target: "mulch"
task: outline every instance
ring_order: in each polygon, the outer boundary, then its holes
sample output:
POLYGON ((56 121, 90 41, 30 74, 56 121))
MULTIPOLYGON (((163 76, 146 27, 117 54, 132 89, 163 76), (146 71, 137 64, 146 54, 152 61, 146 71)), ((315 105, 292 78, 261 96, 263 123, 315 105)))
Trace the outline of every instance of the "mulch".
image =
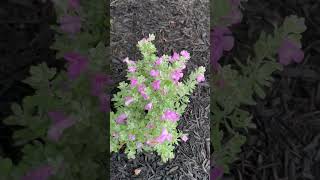
MULTIPOLYGON (((186 74, 188 74, 197 67, 201 65, 208 68, 209 50, 209 6, 208 1, 202 0, 176 1, 164 0, 160 1, 128 0, 115 0, 111 2, 111 16, 112 20, 111 35, 111 46, 113 78, 117 83, 121 81, 125 80, 126 70, 126 66, 121 60, 128 56, 131 59, 135 60, 139 59, 140 55, 136 47, 138 41, 152 33, 156 35, 155 45, 158 48, 159 54, 168 53, 185 49, 191 52, 191 59, 187 64, 187 69, 186 74)), ((155 154, 151 154, 142 153, 132 160, 128 160, 123 152, 112 154, 111 161, 111 179, 117 180, 124 179, 178 179, 186 180, 191 179, 208 179, 209 175, 210 157, 210 144, 209 135, 210 131, 209 122, 209 110, 210 94, 208 82, 206 82, 197 87, 191 98, 191 102, 179 123, 178 129, 190 134, 190 138, 186 143, 182 143, 175 149, 175 158, 167 163, 161 163, 160 157, 155 154), (141 169, 140 175, 134 176, 134 170, 138 168, 141 169)))
POLYGON ((249 0, 248 3, 244 3, 244 11, 245 17, 240 25, 237 25, 232 28, 235 36, 237 38, 236 47, 228 56, 225 60, 231 62, 231 56, 240 56, 245 57, 262 30, 269 32, 273 29, 271 22, 281 22, 285 16, 296 14, 305 19, 308 30, 302 34, 303 38, 302 43, 305 54, 304 63, 287 66, 284 71, 274 74, 275 81, 272 87, 268 90, 267 97, 263 100, 259 100, 257 105, 249 108, 254 116, 253 120, 257 127, 248 133, 248 141, 243 147, 238 161, 232 164, 232 173, 221 179, 228 180, 316 180, 320 179, 320 100, 320 45, 319 43, 320 33, 319 29, 320 19, 317 15, 320 10, 320 2, 311 0, 296 0, 292 1, 278 0, 263 1, 259 0, 249 0))

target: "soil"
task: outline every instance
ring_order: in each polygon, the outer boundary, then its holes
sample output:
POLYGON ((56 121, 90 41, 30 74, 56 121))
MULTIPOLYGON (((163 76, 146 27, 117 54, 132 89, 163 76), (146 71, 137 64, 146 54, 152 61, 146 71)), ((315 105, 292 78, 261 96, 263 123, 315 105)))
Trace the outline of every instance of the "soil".
MULTIPOLYGON (((155 44, 159 51, 159 55, 164 53, 168 53, 185 49, 191 52, 191 59, 187 65, 187 70, 186 74, 188 74, 197 67, 202 65, 208 68, 209 50, 209 4, 207 0, 172 1, 168 0, 157 1, 131 0, 115 0, 111 2, 111 15, 112 19, 111 36, 111 46, 113 78, 117 83, 121 81, 125 80, 126 70, 126 66, 121 60, 128 56, 130 59, 137 60, 140 56, 136 46, 138 41, 152 33, 156 35, 155 44)), ((111 159, 111 179, 115 180, 126 179, 148 179, 152 180, 161 179, 181 179, 185 180, 192 179, 208 179, 209 175, 210 158, 209 121, 208 115, 209 111, 210 93, 208 82, 205 82, 196 88, 194 93, 191 97, 191 102, 179 123, 178 129, 189 134, 189 139, 186 143, 182 143, 175 149, 175 158, 167 163, 161 163, 159 155, 153 154, 140 154, 133 160, 128 160, 125 154, 121 153, 113 153, 111 159), (134 170, 139 168, 141 171, 139 175, 134 175, 134 170)))
POLYGON ((243 3, 245 16, 241 24, 237 25, 232 28, 234 35, 237 39, 236 43, 236 47, 224 60, 231 62, 231 56, 244 57, 258 37, 261 31, 268 31, 272 30, 272 24, 269 22, 276 22, 281 23, 284 17, 295 14, 300 17, 304 17, 307 27, 307 31, 303 33, 302 47, 305 53, 305 58, 303 63, 290 65, 284 68, 284 71, 278 72, 274 75, 275 81, 266 98, 258 101, 258 105, 250 108, 254 116, 253 120, 257 127, 256 129, 251 129, 248 135, 248 141, 243 147, 238 161, 233 164, 231 174, 221 179, 228 180, 316 180, 320 179, 320 112, 320 48, 319 43, 320 33, 319 29, 320 19, 317 13, 320 9, 320 2, 312 0, 296 0, 292 1, 278 0, 263 1, 259 0, 249 0, 248 3, 243 3))
POLYGON ((55 66, 59 66, 55 58, 55 52, 48 47, 54 42, 54 33, 50 28, 51 25, 55 23, 55 15, 52 5, 49 1, 45 2, 38 0, 19 1, 17 0, 6 0, 0 2, 0 64, 0 120, 0 156, 10 157, 16 162, 19 158, 19 147, 15 147, 11 138, 12 132, 16 127, 10 127, 3 125, 2 120, 6 117, 11 114, 10 104, 14 102, 21 102, 24 97, 31 94, 35 91, 27 85, 20 81, 29 76, 29 69, 31 65, 35 65, 42 62, 46 62, 50 67, 55 66))

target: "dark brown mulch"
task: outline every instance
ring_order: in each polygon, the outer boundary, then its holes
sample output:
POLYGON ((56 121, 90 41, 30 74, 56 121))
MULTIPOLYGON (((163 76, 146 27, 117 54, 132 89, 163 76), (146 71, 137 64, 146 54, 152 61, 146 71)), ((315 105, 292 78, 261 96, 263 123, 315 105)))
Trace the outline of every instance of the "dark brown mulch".
POLYGON ((32 94, 33 90, 28 86, 20 82, 24 79, 29 76, 28 73, 30 66, 42 62, 47 62, 51 66, 56 66, 55 52, 49 49, 49 47, 53 42, 54 38, 54 34, 50 27, 51 25, 55 23, 55 16, 52 4, 48 1, 44 3, 40 0, 30 0, 26 1, 12 0, 4 0, 0 2, 0 70, 0 155, 6 157, 8 156, 17 161, 19 148, 13 146, 11 138, 13 127, 9 127, 2 124, 2 120, 7 116, 11 114, 10 104, 14 102, 21 102, 24 96, 32 94))
POLYGON ((262 30, 269 31, 272 27, 270 22, 280 22, 285 16, 296 14, 301 17, 305 17, 308 30, 303 35, 303 48, 305 52, 305 59, 302 64, 292 65, 285 67, 284 71, 274 75, 275 81, 272 88, 268 90, 268 96, 263 100, 259 100, 257 106, 251 108, 257 128, 249 131, 247 144, 243 146, 242 152, 239 157, 240 159, 233 164, 232 174, 222 179, 237 180, 320 180, 320 108, 320 59, 319 43, 320 33, 319 29, 320 19, 317 15, 320 10, 320 2, 312 0, 296 0, 292 1, 278 0, 263 1, 259 0, 249 0, 245 6, 245 18, 241 24, 232 28, 237 40, 237 48, 231 53, 229 57, 241 54, 245 56, 244 48, 250 50, 252 44, 262 30))
MULTIPOLYGON (((111 2, 111 11, 112 25, 111 36, 112 68, 115 81, 119 82, 124 80, 126 72, 126 66, 121 60, 128 56, 132 59, 137 60, 140 56, 137 50, 136 45, 139 40, 151 33, 155 33, 156 37, 155 44, 159 51, 159 54, 186 49, 191 52, 191 59, 187 65, 187 69, 188 73, 195 68, 200 65, 208 67, 209 51, 209 8, 208 1, 204 0, 199 1, 195 0, 184 1, 180 0, 176 1, 165 0, 161 1, 127 0, 115 0, 111 2)), ((117 180, 122 179, 181 179, 185 180, 190 179, 208 179, 209 163, 210 152, 209 147, 209 120, 208 116, 209 108, 209 90, 207 82, 198 87, 191 98, 191 102, 179 124, 179 129, 190 134, 190 140, 176 148, 175 153, 176 157, 167 163, 162 164, 159 157, 155 154, 140 154, 135 160, 128 160, 124 154, 114 153, 111 158, 111 179, 117 180), (142 170, 139 176, 135 176, 133 171, 138 168, 142 170)))

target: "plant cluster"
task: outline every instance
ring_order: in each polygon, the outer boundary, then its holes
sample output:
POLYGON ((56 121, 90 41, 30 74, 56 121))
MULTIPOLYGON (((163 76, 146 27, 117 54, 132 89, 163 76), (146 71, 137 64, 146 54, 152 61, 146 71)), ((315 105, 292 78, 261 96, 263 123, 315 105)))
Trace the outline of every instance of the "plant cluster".
POLYGON ((186 67, 186 63, 190 59, 190 55, 186 50, 182 50, 180 53, 174 52, 172 56, 167 55, 157 56, 155 45, 151 42, 155 39, 155 35, 150 35, 147 39, 145 38, 138 42, 138 47, 142 55, 142 60, 137 61, 133 61, 126 57, 124 60, 128 67, 127 72, 128 82, 121 82, 118 87, 120 91, 112 98, 116 111, 110 113, 111 147, 111 152, 116 152, 125 145, 125 152, 129 158, 135 158, 136 154, 143 151, 148 152, 156 151, 160 155, 163 163, 174 157, 174 145, 177 145, 180 140, 184 141, 188 141, 188 136, 182 132, 177 132, 176 128, 181 117, 189 102, 188 96, 192 93, 197 84, 205 80, 204 73, 206 68, 200 67, 193 72, 183 81, 181 81, 184 75, 183 71, 186 67))
POLYGON ((105 1, 97 0, 53 0, 58 17, 58 26, 53 27, 56 31, 55 43, 51 47, 57 51, 57 58, 63 58, 66 63, 65 68, 58 71, 56 68, 50 68, 44 63, 31 67, 30 76, 24 82, 35 89, 35 93, 24 98, 21 105, 16 103, 12 104, 13 115, 4 120, 5 124, 20 128, 15 131, 13 136, 16 145, 22 148, 22 158, 17 162, 13 162, 10 158, 4 157, 0 158, 0 173, 1 179, 13 180, 18 179, 68 179, 72 180, 103 179, 107 176, 105 168, 108 150, 107 121, 106 123, 109 102, 106 86, 111 81, 105 72, 109 69, 106 54, 107 26, 105 1))
POLYGON ((244 107, 248 105, 255 105, 255 98, 264 98, 266 95, 265 88, 271 86, 273 80, 272 73, 278 70, 282 70, 283 66, 295 62, 300 63, 304 57, 300 42, 301 38, 301 33, 305 31, 304 19, 293 15, 285 18, 281 26, 274 25, 274 30, 272 34, 268 34, 264 32, 261 33, 260 37, 253 47, 253 56, 241 61, 234 57, 235 64, 220 66, 218 62, 225 51, 230 51, 234 45, 234 39, 228 27, 229 23, 225 21, 223 17, 235 11, 234 4, 240 5, 240 1, 230 0, 229 2, 222 0, 216 0, 211 6, 219 9, 214 20, 212 29, 211 50, 211 61, 214 71, 214 75, 212 79, 211 112, 211 140, 214 152, 213 156, 215 164, 215 169, 212 169, 212 176, 219 177, 224 172, 228 173, 230 164, 237 159, 237 155, 241 150, 241 146, 246 142, 246 133, 248 129, 252 125, 251 121, 252 117, 249 112, 244 107))

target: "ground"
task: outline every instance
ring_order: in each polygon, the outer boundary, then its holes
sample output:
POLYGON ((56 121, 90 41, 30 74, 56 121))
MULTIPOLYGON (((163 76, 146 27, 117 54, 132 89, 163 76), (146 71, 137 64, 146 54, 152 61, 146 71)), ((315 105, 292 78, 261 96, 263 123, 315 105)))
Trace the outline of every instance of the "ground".
MULTIPOLYGON (((169 1, 171 0, 155 1, 133 0, 116 0, 111 2, 111 16, 112 20, 111 41, 112 66, 115 82, 123 81, 126 73, 126 67, 122 60, 127 56, 134 60, 138 59, 140 55, 137 51, 136 45, 139 40, 148 36, 149 33, 154 33, 156 36, 155 44, 159 51, 159 54, 168 53, 185 49, 191 52, 191 59, 187 65, 187 75, 197 67, 202 65, 208 68, 209 50, 209 5, 207 0, 169 1)), ((148 179, 152 180, 161 179, 180 179, 184 180, 193 179, 208 179, 209 174, 210 156, 209 134, 210 130, 209 123, 209 93, 210 93, 208 81, 197 87, 191 98, 191 102, 188 107, 179 124, 178 128, 184 132, 189 133, 190 140, 185 143, 181 143, 176 149, 174 159, 163 165, 160 161, 160 157, 155 154, 140 154, 135 160, 128 160, 125 154, 121 153, 116 153, 111 156, 111 180, 130 179, 148 179), (139 168, 143 171, 137 176, 134 175, 134 170, 139 168)))

